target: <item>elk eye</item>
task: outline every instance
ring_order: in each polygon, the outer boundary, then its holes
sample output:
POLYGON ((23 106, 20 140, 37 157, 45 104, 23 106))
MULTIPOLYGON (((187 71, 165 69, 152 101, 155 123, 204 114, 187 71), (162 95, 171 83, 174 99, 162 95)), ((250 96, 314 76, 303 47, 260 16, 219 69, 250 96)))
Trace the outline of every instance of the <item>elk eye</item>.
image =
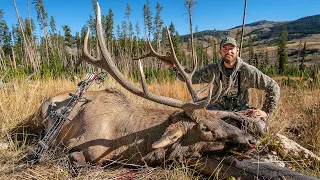
POLYGON ((208 127, 201 125, 200 127, 201 131, 206 131, 206 132, 210 131, 208 127))

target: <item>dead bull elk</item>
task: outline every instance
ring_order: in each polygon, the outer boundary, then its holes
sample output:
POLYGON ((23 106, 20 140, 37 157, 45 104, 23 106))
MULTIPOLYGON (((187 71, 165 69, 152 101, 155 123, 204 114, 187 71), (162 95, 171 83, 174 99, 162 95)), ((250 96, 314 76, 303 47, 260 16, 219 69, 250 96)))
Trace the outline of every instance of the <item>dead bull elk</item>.
MULTIPOLYGON (((83 60, 108 72, 119 84, 132 93, 139 96, 158 103, 182 109, 184 111, 157 109, 131 104, 123 94, 116 90, 92 91, 85 94, 86 98, 91 100, 89 103, 85 102, 79 102, 74 108, 71 114, 69 115, 70 123, 65 125, 57 138, 57 142, 62 142, 68 149, 71 162, 77 165, 83 165, 88 162, 97 165, 105 161, 118 161, 135 164, 160 164, 166 159, 182 156, 190 159, 190 163, 194 164, 198 161, 192 158, 200 158, 201 154, 209 152, 212 153, 226 149, 248 150, 254 146, 256 142, 255 138, 251 135, 233 126, 214 116, 204 108, 211 100, 214 77, 207 87, 208 95, 206 98, 200 99, 191 85, 192 72, 189 74, 184 71, 176 58, 169 32, 168 36, 171 52, 169 56, 163 56, 155 52, 149 43, 151 51, 147 56, 154 56, 164 61, 169 61, 174 63, 179 71, 184 77, 188 88, 194 102, 183 102, 179 100, 161 96, 149 92, 147 87, 140 63, 140 73, 142 85, 142 90, 138 88, 128 81, 125 78, 116 67, 106 47, 102 34, 100 11, 99 5, 97 5, 96 19, 97 21, 96 25, 97 37, 100 49, 102 53, 102 59, 97 59, 91 56, 87 50, 87 43, 90 32, 87 32, 85 39, 83 60)), ((64 93, 51 98, 43 103, 39 110, 40 119, 44 119, 48 116, 49 110, 49 106, 54 104, 53 108, 57 110, 66 105, 70 98, 69 93, 64 93)), ((208 160, 205 166, 200 166, 204 173, 209 174, 213 173, 218 163, 208 160)), ((243 173, 238 176, 248 177, 248 175, 244 175, 243 170, 228 168, 232 170, 231 175, 238 171, 243 173)), ((46 128, 48 128, 52 122, 46 122, 46 128)), ((212 98, 217 99, 219 94, 212 98)))
MULTIPOLYGON (((200 99, 191 86, 191 81, 187 81, 187 85, 195 102, 187 103, 174 99, 154 94, 148 91, 141 66, 140 67, 141 80, 143 88, 141 90, 128 81, 120 72, 115 65, 102 39, 101 31, 100 9, 98 5, 97 20, 97 31, 99 44, 104 58, 100 60, 94 58, 87 51, 87 44, 89 32, 85 35, 84 54, 83 59, 88 62, 109 72, 111 76, 125 88, 134 94, 155 102, 166 105, 179 108, 185 111, 159 109, 144 107, 141 105, 133 105, 118 90, 109 90, 92 92, 87 92, 85 95, 91 102, 80 102, 74 107, 73 112, 69 115, 70 123, 65 125, 57 138, 57 142, 62 142, 69 149, 71 161, 76 164, 84 164, 87 162, 94 164, 99 164, 107 160, 115 160, 129 163, 140 164, 146 162, 149 164, 159 164, 165 159, 181 156, 190 157, 198 157, 205 152, 212 152, 222 150, 227 147, 239 150, 246 150, 252 148, 255 144, 256 140, 253 136, 215 117, 204 109, 211 99, 213 79, 210 85, 208 97, 204 99, 200 99)), ((58 110, 66 105, 70 98, 69 93, 63 93, 52 98, 43 103, 40 109, 40 119, 45 119, 48 115, 51 107, 58 110)), ((186 77, 191 80, 191 76, 183 71, 181 71, 186 77)), ((174 54, 172 43, 170 39, 172 54, 174 54)), ((162 57, 172 61, 171 57, 162 57)), ((176 58, 173 58, 178 66, 179 64, 176 58)), ((51 122, 47 122, 47 127, 49 127, 51 122)))
MULTIPOLYGON (((116 90, 109 90, 94 92, 88 92, 85 94, 86 98, 91 99, 89 103, 81 102, 76 105, 69 117, 72 121, 64 127, 57 138, 57 142, 61 142, 69 149, 70 155, 70 159, 76 164, 84 164, 87 162, 98 164, 106 160, 121 160, 127 163, 133 163, 138 164, 146 162, 150 164, 154 164, 161 163, 164 159, 178 156, 193 157, 199 157, 200 153, 222 150, 227 147, 244 150, 250 149, 254 146, 256 141, 253 136, 215 117, 203 108, 211 101, 213 83, 214 77, 209 85, 208 95, 205 99, 200 99, 191 86, 191 81, 192 75, 186 73, 182 68, 175 56, 170 35, 168 32, 171 48, 171 56, 169 57, 156 54, 160 59, 175 62, 179 69, 181 74, 187 79, 186 83, 194 102, 186 102, 154 94, 148 91, 141 66, 140 67, 140 73, 143 90, 139 89, 126 79, 120 72, 115 65, 104 43, 101 31, 100 9, 98 5, 97 18, 97 36, 100 48, 104 58, 99 60, 91 56, 87 50, 87 43, 89 36, 89 32, 86 34, 84 48, 84 55, 82 59, 96 66, 106 70, 112 77, 126 89, 134 94, 155 102, 166 105, 179 108, 185 111, 159 109, 144 107, 138 105, 134 106, 120 93, 116 90)), ((70 97, 67 93, 63 93, 52 98, 43 103, 39 111, 41 119, 45 119, 48 116, 49 106, 58 109, 62 108, 69 101, 70 97)), ((48 121, 46 127, 51 126, 48 121)))

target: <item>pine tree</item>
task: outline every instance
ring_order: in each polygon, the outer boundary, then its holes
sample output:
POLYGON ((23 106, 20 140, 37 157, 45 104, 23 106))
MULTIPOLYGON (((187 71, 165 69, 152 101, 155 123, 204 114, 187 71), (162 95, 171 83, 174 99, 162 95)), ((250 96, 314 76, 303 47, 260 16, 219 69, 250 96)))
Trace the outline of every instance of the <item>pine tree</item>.
POLYGON ((138 40, 137 36, 134 36, 133 38, 133 42, 132 55, 133 57, 137 57, 138 55, 138 51, 139 47, 138 44, 138 40))
MULTIPOLYGON (((13 42, 14 40, 13 45, 14 43, 13 48, 16 53, 17 58, 19 62, 17 63, 21 63, 20 62, 19 60, 26 59, 22 57, 25 55, 23 54, 23 50, 25 50, 23 41, 22 34, 19 28, 19 27, 18 23, 17 25, 12 25, 12 32, 13 42)), ((27 63, 25 64, 26 66, 24 66, 24 62, 22 60, 21 64, 25 67, 27 67, 27 63)))
POLYGON ((133 30, 133 26, 131 22, 129 20, 128 28, 128 32, 129 40, 132 41, 134 33, 133 30))
POLYGON ((46 12, 44 7, 43 0, 34 0, 33 3, 33 5, 34 3, 37 10, 37 18, 39 22, 40 28, 45 30, 47 26, 47 22, 48 16, 47 12, 46 12))
POLYGON ((126 36, 125 40, 129 39, 127 40, 131 41, 132 39, 132 29, 130 30, 130 23, 131 25, 131 28, 132 28, 132 24, 131 23, 130 20, 131 12, 131 8, 129 4, 127 4, 126 7, 125 15, 126 19, 124 33, 126 34, 125 38, 126 36))
POLYGON ((277 56, 278 54, 278 71, 279 73, 283 73, 284 72, 286 68, 288 63, 287 46, 286 47, 287 40, 287 36, 288 34, 286 26, 284 26, 282 30, 278 45, 277 56))
POLYGON ((0 9, 0 20, 1 22, 4 15, 4 13, 3 9, 0 9))
POLYGON ((240 28, 237 29, 236 38, 235 37, 237 44, 240 44, 241 37, 241 33, 240 28))
POLYGON ((161 42, 163 45, 163 47, 166 47, 167 39, 167 29, 166 31, 167 27, 163 27, 162 29, 161 36, 161 42))
POLYGON ((264 53, 261 51, 260 50, 257 56, 257 66, 260 70, 261 69, 265 68, 264 57, 264 53))
POLYGON ((169 26, 169 32, 171 36, 172 37, 173 37, 176 31, 175 28, 175 26, 171 20, 171 22, 169 26))
POLYGON ((139 25, 139 23, 137 20, 135 27, 136 35, 139 40, 141 32, 139 25))
POLYGON ((300 40, 298 45, 298 49, 297 58, 298 60, 301 56, 301 52, 303 48, 302 41, 300 40))
POLYGON ((116 29, 117 39, 120 40, 122 36, 122 34, 121 29, 119 24, 117 24, 116 29))
POLYGON ((65 39, 64 40, 65 45, 69 47, 72 47, 72 39, 71 30, 69 26, 68 25, 64 25, 63 27, 62 25, 63 30, 65 31, 64 34, 65 39))
POLYGON ((125 18, 126 17, 127 18, 127 22, 130 22, 130 18, 131 14, 132 14, 130 5, 128 4, 126 4, 125 18))
POLYGON ((264 68, 269 68, 270 64, 269 55, 268 50, 269 49, 265 48, 264 64, 264 68))
POLYGON ((24 62, 22 60, 27 60, 26 59, 22 57, 24 57, 25 44, 23 42, 22 33, 20 29, 18 24, 14 25, 12 25, 12 34, 14 47, 13 48, 16 53, 17 59, 19 59, 17 63, 20 63, 20 61, 21 59, 21 64, 25 67, 28 67, 28 65, 27 61, 25 61, 25 65, 24 62))
POLYGON ((213 40, 212 44, 213 42, 213 58, 212 58, 214 62, 219 60, 219 54, 218 50, 219 52, 217 44, 215 40, 213 40))
POLYGON ((113 19, 114 15, 112 9, 109 9, 108 14, 106 17, 106 22, 105 35, 107 44, 110 51, 112 52, 112 43, 113 35, 114 21, 113 19))
POLYGON ((96 11, 97 13, 97 0, 92 0, 92 5, 95 13, 96 11))
MULTIPOLYGON (((5 56, 11 55, 11 32, 10 32, 8 27, 4 19, 3 18, 4 13, 2 9, 0 9, 0 51, 3 50, 5 56)), ((1 51, 0 53, 2 53, 1 51)))
POLYGON ((87 22, 88 26, 90 29, 91 37, 95 37, 95 33, 96 33, 95 29, 96 25, 95 18, 91 15, 89 15, 89 20, 87 22))
POLYGON ((147 36, 149 40, 153 29, 152 26, 152 14, 150 8, 150 4, 148 0, 146 0, 146 5, 145 3, 143 9, 144 25, 145 37, 147 36), (148 30, 148 34, 147 32, 148 30))
POLYGON ((254 66, 258 68, 258 62, 259 64, 258 60, 258 57, 257 53, 254 53, 253 64, 254 66))
POLYGON ((35 6, 37 10, 37 18, 39 22, 40 28, 44 30, 44 32, 45 38, 44 36, 45 44, 45 49, 47 61, 47 65, 49 65, 49 49, 48 51, 49 45, 49 39, 47 29, 48 14, 47 13, 45 10, 43 0, 34 0, 33 3, 35 6))
POLYGON ((158 1, 156 4, 156 13, 154 21, 155 30, 154 31, 154 40, 156 41, 157 45, 157 49, 159 52, 160 48, 161 37, 163 22, 160 15, 163 8, 158 1))
POLYGON ((76 45, 78 50, 82 50, 82 46, 81 37, 79 32, 76 32, 75 41, 76 45))
MULTIPOLYGON (((128 28, 127 23, 126 21, 122 21, 121 24, 121 36, 122 34, 121 38, 123 41, 124 43, 126 41, 127 37, 127 28, 128 30, 127 26, 128 28)), ((122 44, 125 45, 125 44, 126 43, 122 44)), ((126 48, 126 46, 123 47, 126 48)))
POLYGON ((248 62, 250 65, 254 65, 254 56, 253 41, 251 36, 250 34, 248 39, 249 53, 249 58, 248 62))
MULTIPOLYGON (((34 19, 30 19, 28 18, 26 19, 25 20, 25 24, 27 24, 27 26, 25 28, 25 34, 27 39, 31 40, 35 40, 35 36, 34 34, 36 29, 35 24, 33 20, 34 19)), ((33 43, 35 43, 34 41, 33 43)))
POLYGON ((306 65, 304 63, 306 55, 307 55, 306 50, 306 42, 305 40, 303 47, 301 51, 301 58, 302 56, 301 61, 299 66, 299 70, 301 71, 304 71, 306 69, 306 65))
POLYGON ((50 21, 50 25, 51 31, 50 29, 51 34, 55 34, 56 32, 56 24, 53 16, 51 16, 50 21))

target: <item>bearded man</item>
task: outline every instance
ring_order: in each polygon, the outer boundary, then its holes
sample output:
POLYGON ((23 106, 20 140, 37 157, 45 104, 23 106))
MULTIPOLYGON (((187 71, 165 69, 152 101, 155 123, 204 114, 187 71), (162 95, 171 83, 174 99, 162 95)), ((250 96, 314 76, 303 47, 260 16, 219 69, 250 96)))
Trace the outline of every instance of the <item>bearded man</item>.
MULTIPOLYGON (((193 76, 192 82, 195 84, 202 83, 209 83, 215 74, 215 77, 213 95, 218 94, 220 83, 221 80, 222 84, 222 91, 217 101, 210 103, 207 107, 208 110, 214 110, 211 112, 215 113, 221 111, 232 111, 260 121, 254 125, 258 126, 259 131, 264 132, 267 128, 267 120, 272 114, 276 108, 280 95, 280 87, 272 78, 264 74, 255 67, 246 63, 238 56, 239 50, 235 38, 227 37, 220 42, 220 53, 221 57, 220 61, 210 64, 204 68, 196 71, 193 76), (266 94, 264 103, 261 109, 249 106, 249 100, 250 96, 249 91, 250 88, 254 88, 264 90, 265 94, 266 94)), ((178 75, 179 80, 183 80, 182 76, 178 75)), ((228 117, 226 121, 232 123, 228 117)), ((173 64, 169 64, 172 66, 175 68, 173 64)))

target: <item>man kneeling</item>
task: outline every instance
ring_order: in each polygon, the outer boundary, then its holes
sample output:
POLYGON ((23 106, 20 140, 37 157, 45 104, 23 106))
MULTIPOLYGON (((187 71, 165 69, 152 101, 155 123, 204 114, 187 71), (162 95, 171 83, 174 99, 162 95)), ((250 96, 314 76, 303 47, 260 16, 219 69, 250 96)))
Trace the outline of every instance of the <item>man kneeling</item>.
MULTIPOLYGON (((213 111, 211 112, 217 115, 221 115, 222 119, 241 128, 247 128, 248 131, 262 133, 267 130, 267 120, 273 113, 277 105, 280 95, 280 87, 274 80, 260 71, 255 67, 246 63, 238 56, 239 50, 237 46, 236 40, 230 37, 227 37, 222 40, 220 44, 220 53, 221 57, 220 61, 210 64, 202 69, 195 71, 193 76, 192 83, 196 84, 203 83, 209 83, 213 76, 215 76, 213 95, 219 92, 220 80, 222 83, 222 91, 217 101, 208 105, 207 109, 213 111), (249 107, 249 88, 254 88, 264 90, 266 94, 266 97, 262 109, 258 109, 249 107)), ((184 80, 180 74, 177 75, 180 80, 184 80)), ((169 64, 174 68, 176 67, 172 64, 169 64)))

